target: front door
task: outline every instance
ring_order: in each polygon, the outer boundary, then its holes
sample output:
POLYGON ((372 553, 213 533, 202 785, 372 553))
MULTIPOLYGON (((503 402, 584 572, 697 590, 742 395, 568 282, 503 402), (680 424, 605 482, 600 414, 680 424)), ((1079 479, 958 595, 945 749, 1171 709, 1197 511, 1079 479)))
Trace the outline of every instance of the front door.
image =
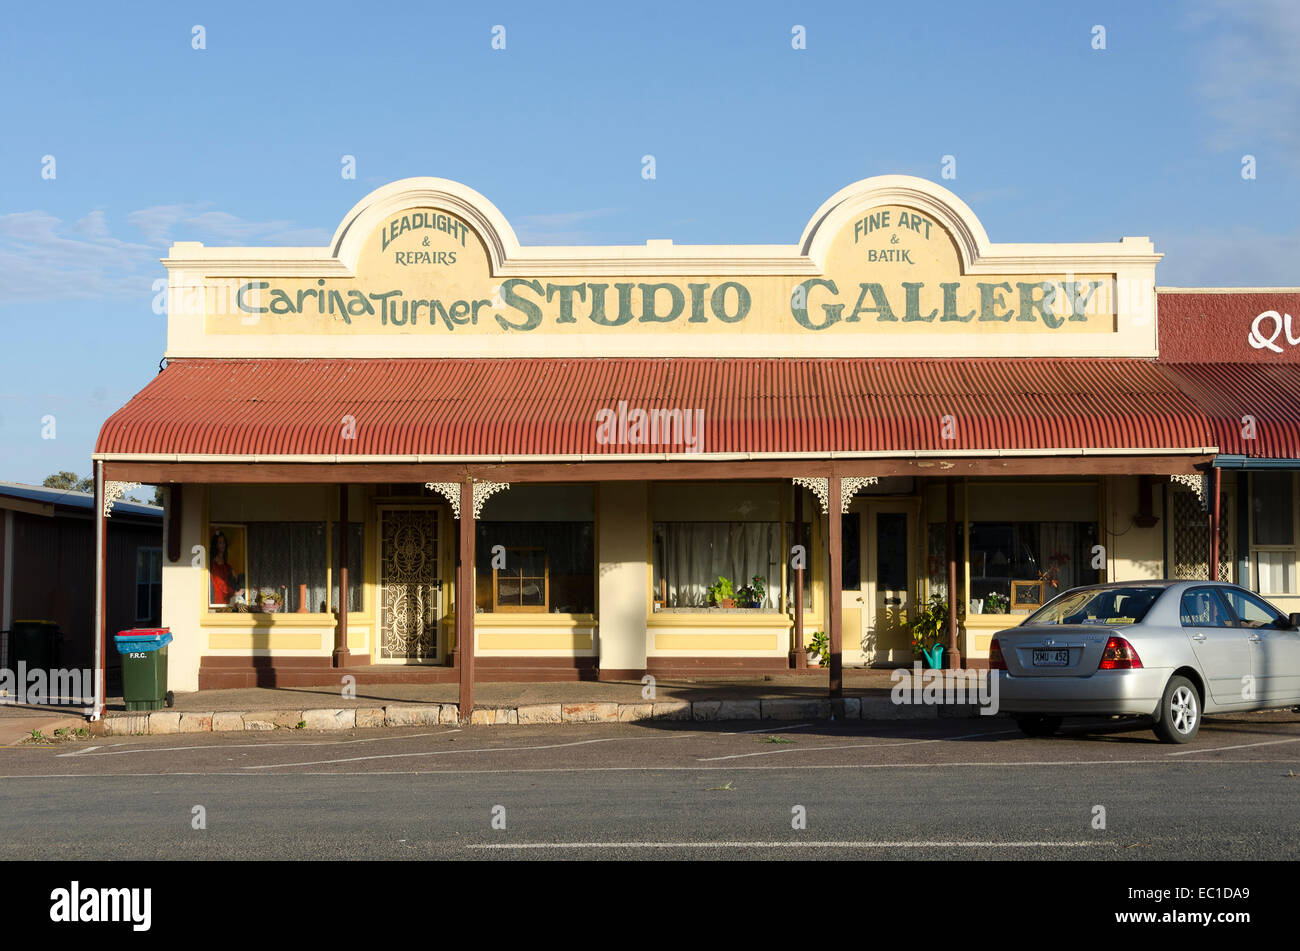
POLYGON ((440 658, 438 633, 442 610, 442 585, 439 564, 440 510, 433 507, 380 508, 379 583, 380 587, 379 646, 381 661, 430 662, 440 658))
POLYGON ((863 524, 864 569, 862 591, 864 603, 863 618, 863 647, 869 663, 885 665, 910 664, 913 659, 910 630, 907 625, 915 583, 914 549, 915 541, 916 507, 906 500, 869 502, 864 507, 863 524))

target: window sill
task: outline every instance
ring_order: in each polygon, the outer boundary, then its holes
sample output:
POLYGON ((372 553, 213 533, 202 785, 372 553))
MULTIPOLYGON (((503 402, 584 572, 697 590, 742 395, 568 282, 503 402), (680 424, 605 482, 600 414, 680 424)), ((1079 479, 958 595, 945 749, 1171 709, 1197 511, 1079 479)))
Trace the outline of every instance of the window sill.
MULTIPOLYGON (((235 612, 209 613, 205 612, 201 617, 200 624, 205 627, 252 627, 256 626, 297 627, 308 627, 317 628, 323 626, 333 627, 338 619, 335 613, 259 612, 235 612)), ((348 612, 348 624, 369 624, 369 617, 364 613, 348 612)))
POLYGON ((660 607, 653 613, 658 614, 686 614, 711 616, 724 615, 780 615, 786 613, 776 608, 754 608, 690 607, 660 607))

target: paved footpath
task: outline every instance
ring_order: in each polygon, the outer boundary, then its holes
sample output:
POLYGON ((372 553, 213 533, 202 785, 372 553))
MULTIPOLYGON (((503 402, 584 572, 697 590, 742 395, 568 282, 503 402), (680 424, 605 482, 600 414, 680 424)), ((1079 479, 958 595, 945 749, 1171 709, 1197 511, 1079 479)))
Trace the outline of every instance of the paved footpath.
MULTIPOLYGON (((637 681, 533 683, 486 683, 475 685, 475 707, 469 725, 524 725, 661 720, 933 719, 940 716, 967 717, 977 715, 972 701, 945 705, 897 704, 891 700, 892 670, 845 670, 844 698, 831 702, 825 673, 778 674, 757 678, 666 679, 647 684, 637 681)), ((176 695, 174 708, 150 713, 127 713, 120 700, 110 700, 108 718, 96 731, 113 736, 296 729, 341 730, 360 728, 460 725, 456 684, 406 685, 341 685, 337 687, 213 690, 176 695)), ((975 701, 975 680, 970 679, 970 696, 960 699, 975 701)))

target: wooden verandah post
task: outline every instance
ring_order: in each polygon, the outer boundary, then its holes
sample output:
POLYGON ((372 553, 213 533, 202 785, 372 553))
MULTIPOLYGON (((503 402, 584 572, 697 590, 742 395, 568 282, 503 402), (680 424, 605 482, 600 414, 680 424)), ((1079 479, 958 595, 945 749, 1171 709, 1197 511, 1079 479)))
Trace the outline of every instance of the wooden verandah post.
POLYGON ((338 582, 339 613, 332 659, 334 668, 347 666, 350 653, 348 646, 348 601, 349 581, 348 574, 349 552, 348 546, 349 540, 349 485, 343 482, 339 486, 339 521, 338 582))
POLYGON ((828 480, 828 506, 829 576, 827 614, 828 620, 828 646, 830 653, 829 684, 829 697, 838 699, 843 693, 842 648, 842 490, 840 477, 833 475, 828 480))
POLYGON ((456 653, 459 666, 459 716, 462 721, 469 721, 474 707, 474 662, 475 656, 474 633, 474 603, 473 579, 475 556, 475 508, 473 498, 473 480, 465 479, 459 485, 458 538, 458 553, 456 569, 456 592, 455 619, 456 653))
POLYGON ((1220 581, 1220 572, 1219 568, 1220 556, 1221 494, 1221 469, 1217 466, 1212 466, 1209 479, 1211 498, 1210 502, 1209 551, 1208 578, 1212 581, 1220 581))

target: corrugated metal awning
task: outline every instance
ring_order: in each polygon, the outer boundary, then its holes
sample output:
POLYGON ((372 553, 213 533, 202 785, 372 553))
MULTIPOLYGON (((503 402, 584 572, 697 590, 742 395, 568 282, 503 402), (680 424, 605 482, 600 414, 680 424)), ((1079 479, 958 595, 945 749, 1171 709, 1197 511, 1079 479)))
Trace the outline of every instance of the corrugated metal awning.
POLYGON ((1206 419, 1186 394, 1152 362, 1129 359, 557 359, 313 359, 177 359, 104 424, 95 451, 101 458, 366 456, 438 458, 620 456, 650 453, 791 455, 1032 452, 1065 449, 1111 452, 1201 451, 1215 444, 1206 419), (703 442, 692 450, 670 426, 661 427, 657 441, 634 442, 636 411, 680 411, 702 421, 703 442))
POLYGON ((1300 459, 1300 363, 1162 363, 1161 368, 1205 413, 1212 429, 1212 440, 1225 455, 1262 459, 1300 459))

